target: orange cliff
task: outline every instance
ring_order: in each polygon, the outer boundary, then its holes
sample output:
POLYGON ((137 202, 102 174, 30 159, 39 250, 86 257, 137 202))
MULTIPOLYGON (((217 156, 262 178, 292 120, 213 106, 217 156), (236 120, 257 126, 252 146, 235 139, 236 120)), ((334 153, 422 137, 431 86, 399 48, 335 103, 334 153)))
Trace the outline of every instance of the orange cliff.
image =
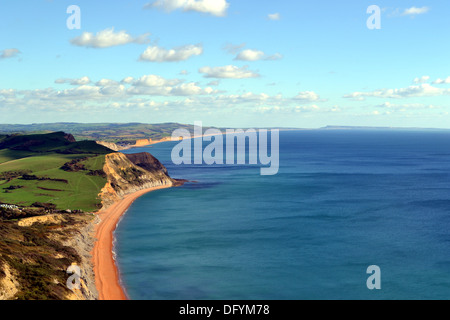
POLYGON ((153 144, 153 140, 151 139, 140 139, 136 141, 135 146, 136 147, 146 146, 149 145, 153 144))
MULTIPOLYGON (((166 137, 158 140, 146 139, 138 139, 133 147, 141 147, 155 144, 164 142, 168 142, 173 141, 171 137, 166 137)), ((181 140, 181 138, 177 139, 180 140, 181 140)))

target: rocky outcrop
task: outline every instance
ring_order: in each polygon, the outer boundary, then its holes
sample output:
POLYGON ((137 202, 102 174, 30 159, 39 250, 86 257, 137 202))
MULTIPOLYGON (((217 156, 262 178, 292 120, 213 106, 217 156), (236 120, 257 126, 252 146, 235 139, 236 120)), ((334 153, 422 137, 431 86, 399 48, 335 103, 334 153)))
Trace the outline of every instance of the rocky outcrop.
POLYGON ((153 140, 151 139, 140 139, 136 141, 135 146, 136 147, 146 146, 149 145, 153 144, 153 140))
POLYGON ((140 153, 130 154, 126 154, 126 156, 131 162, 137 166, 138 166, 151 173, 156 174, 162 172, 166 175, 168 175, 168 172, 166 168, 153 156, 150 153, 144 152, 140 153))
POLYGON ((170 186, 178 184, 168 174, 166 168, 154 157, 147 153, 143 153, 135 155, 127 155, 120 153, 113 153, 105 156, 105 164, 103 170, 107 177, 107 183, 101 191, 100 195, 103 207, 106 208, 110 206, 115 202, 127 195, 145 189, 160 186, 170 186))

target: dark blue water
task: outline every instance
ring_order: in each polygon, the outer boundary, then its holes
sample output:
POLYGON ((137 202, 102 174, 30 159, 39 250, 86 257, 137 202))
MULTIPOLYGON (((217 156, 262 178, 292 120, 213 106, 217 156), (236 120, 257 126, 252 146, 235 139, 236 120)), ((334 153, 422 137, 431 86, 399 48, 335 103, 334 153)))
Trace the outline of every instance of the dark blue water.
POLYGON ((169 155, 175 143, 166 143, 147 148, 132 149, 127 152, 149 151, 166 165, 172 177, 198 181, 184 186, 150 193, 138 199, 123 218, 116 232, 118 262, 124 284, 130 299, 450 299, 450 132, 410 131, 317 131, 280 132, 280 171, 276 176, 261 176, 256 166, 173 166, 169 155), (366 269, 370 264, 381 267, 381 290, 368 290, 366 269))

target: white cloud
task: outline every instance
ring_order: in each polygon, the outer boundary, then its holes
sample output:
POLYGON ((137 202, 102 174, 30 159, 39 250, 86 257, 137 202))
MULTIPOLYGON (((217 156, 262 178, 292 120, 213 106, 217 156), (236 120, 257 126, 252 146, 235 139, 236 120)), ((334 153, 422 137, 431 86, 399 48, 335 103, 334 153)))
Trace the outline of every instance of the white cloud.
POLYGON ((125 86, 123 85, 119 85, 118 83, 114 84, 110 83, 112 84, 105 86, 101 87, 100 92, 102 95, 107 96, 116 96, 121 97, 125 92, 125 86))
POLYGON ((127 94, 132 95, 157 96, 191 96, 206 95, 211 94, 217 92, 211 88, 203 88, 199 87, 196 83, 184 83, 177 86, 133 86, 127 89, 127 94))
POLYGON ((265 55, 265 53, 261 51, 249 49, 246 49, 238 54, 235 59, 235 60, 248 61, 255 61, 263 59, 265 55))
POLYGON ((320 107, 316 105, 312 105, 310 106, 296 106, 294 109, 294 111, 298 113, 302 112, 306 112, 319 111, 320 109, 320 107))
POLYGON ((269 95, 264 93, 258 94, 256 94, 252 92, 248 92, 241 95, 230 95, 230 98, 238 98, 244 101, 265 101, 269 99, 270 97, 269 95))
POLYGON ((15 48, 11 48, 9 49, 5 49, 1 51, 0 52, 0 59, 12 58, 17 56, 17 55, 21 53, 20 50, 19 50, 15 48))
POLYGON ((132 77, 128 82, 122 81, 123 82, 127 83, 131 83, 135 86, 152 87, 174 86, 179 84, 183 81, 182 80, 176 79, 171 79, 169 80, 157 75, 145 75, 135 80, 132 77))
POLYGON ((268 17, 269 20, 272 20, 277 21, 281 19, 281 17, 280 13, 272 13, 274 14, 269 14, 268 17))
POLYGON ((94 81, 95 85, 82 85, 64 90, 56 90, 52 88, 29 90, 0 89, 0 104, 2 108, 13 109, 33 112, 37 110, 41 112, 63 112, 67 114, 73 114, 75 110, 88 115, 105 113, 114 109, 118 112, 131 109, 148 109, 153 111, 160 110, 166 115, 171 112, 175 115, 180 112, 247 112, 293 114, 300 112, 307 114, 314 112, 324 113, 334 111, 314 105, 301 106, 293 98, 284 98, 281 94, 273 95, 262 93, 247 92, 240 94, 225 94, 210 87, 203 87, 194 82, 186 83, 178 79, 168 79, 155 75, 147 75, 139 78, 127 77, 120 81, 105 79, 94 81), (210 110, 212 105, 216 110, 210 110))
MULTIPOLYGON (((54 83, 67 83, 78 86, 74 88, 58 91, 52 88, 29 91, 23 91, 26 96, 41 100, 51 101, 58 99, 61 101, 68 98, 80 100, 84 99, 94 101, 101 101, 113 97, 119 100, 121 99, 128 100, 130 97, 138 95, 147 96, 190 96, 215 94, 219 92, 210 87, 202 88, 196 83, 185 83, 180 79, 167 79, 158 75, 145 75, 138 78, 127 77, 120 81, 108 79, 102 79, 96 82, 93 86, 88 85, 91 81, 87 76, 79 79, 58 79, 54 83)), ((12 97, 17 93, 14 91, 0 90, 0 97, 12 97)))
POLYGON ((63 78, 55 80, 55 83, 58 84, 65 84, 67 83, 71 85, 85 85, 90 83, 91 81, 89 77, 86 76, 78 79, 73 79, 63 78))
POLYGON ((433 80, 433 84, 450 84, 450 76, 445 79, 441 79, 439 78, 434 81, 433 80))
POLYGON ((172 90, 172 87, 168 86, 156 86, 152 87, 140 86, 132 86, 127 89, 126 93, 129 95, 133 95, 154 96, 169 96, 172 90))
POLYGON ((368 97, 383 98, 399 98, 420 97, 437 96, 446 95, 450 95, 450 89, 446 89, 438 88, 432 86, 428 84, 422 84, 415 86, 410 86, 406 88, 394 89, 383 89, 370 92, 355 92, 351 94, 343 96, 345 98, 349 98, 355 100, 361 101, 368 97))
MULTIPOLYGON (((93 99, 100 98, 101 96, 99 87, 84 85, 71 89, 68 89, 60 91, 50 92, 49 96, 55 95, 55 96, 59 98, 80 99, 93 99)), ((39 94, 46 94, 45 90, 44 92, 39 92, 39 94)), ((41 96, 42 100, 43 96, 41 96)))
POLYGON ((296 97, 295 95, 294 100, 299 100, 305 102, 312 102, 320 100, 320 98, 318 94, 312 91, 303 91, 305 92, 300 92, 296 97))
POLYGON ((221 17, 225 16, 229 7, 229 3, 225 0, 158 0, 144 6, 144 8, 153 8, 151 7, 159 8, 165 10, 169 12, 179 9, 186 11, 193 11, 210 14, 216 16, 221 17))
POLYGON ((221 67, 211 67, 207 66, 199 69, 199 72, 203 74, 205 78, 210 78, 233 79, 237 79, 254 78, 261 77, 258 73, 248 70, 248 65, 240 68, 236 66, 232 65, 228 65, 221 67))
POLYGON ((7 97, 11 96, 15 96, 16 92, 16 90, 14 89, 0 89, 0 95, 7 97))
POLYGON ((141 61, 160 62, 173 62, 184 61, 188 59, 193 56, 197 56, 203 54, 203 49, 201 45, 188 45, 168 50, 155 46, 150 46, 141 54, 140 59, 141 61))
POLYGON ((438 107, 435 107, 437 106, 418 103, 410 104, 393 104, 389 102, 385 102, 385 103, 375 106, 378 108, 382 108, 393 109, 397 110, 404 111, 408 109, 434 109, 438 107))
POLYGON ((102 79, 97 82, 96 81, 96 86, 106 87, 107 86, 115 86, 119 85, 119 82, 115 81, 116 80, 106 79, 102 79))
POLYGON ((300 105, 291 106, 279 105, 275 105, 271 106, 267 105, 262 105, 264 106, 259 106, 250 111, 261 113, 266 113, 289 114, 298 114, 300 113, 305 115, 311 115, 315 113, 327 114, 332 113, 338 113, 342 111, 338 106, 328 107, 324 108, 317 105, 310 105, 306 106, 300 105))
POLYGON ((127 90, 127 94, 134 95, 170 96, 188 96, 210 94, 214 93, 216 91, 208 87, 209 88, 201 88, 195 83, 182 83, 183 81, 179 79, 166 79, 157 75, 145 75, 137 79, 129 78, 124 79, 121 83, 126 83, 132 85, 127 90))
POLYGON ((71 44, 90 48, 106 48, 110 47, 123 45, 131 43, 140 43, 138 44, 148 43, 150 34, 148 33, 136 37, 130 36, 127 32, 123 30, 118 32, 114 32, 114 28, 111 28, 100 31, 96 34, 88 32, 84 32, 79 36, 70 40, 71 44))
POLYGON ((419 78, 415 78, 414 81, 415 84, 422 84, 427 82, 430 78, 429 76, 423 76, 419 78))
POLYGON ((120 82, 124 83, 129 84, 133 82, 134 80, 134 78, 132 77, 127 77, 125 78, 120 82))
POLYGON ((194 83, 184 83, 177 87, 174 87, 171 91, 171 95, 180 96, 185 96, 198 95, 207 93, 209 94, 212 92, 211 88, 207 88, 203 89, 196 84, 194 83))
POLYGON ((408 15, 412 16, 427 13, 429 10, 429 8, 425 6, 425 7, 418 8, 413 6, 414 7, 408 8, 404 10, 402 15, 408 15))
MULTIPOLYGON (((289 102, 280 95, 271 96, 265 93, 259 93, 248 92, 241 94, 226 94, 197 96, 192 99, 192 104, 199 107, 203 107, 209 110, 213 106, 219 109, 228 108, 245 108, 246 111, 250 111, 255 108, 259 108, 270 107, 271 109, 289 104, 289 102)), ((213 93, 218 93, 217 91, 213 93)))
POLYGON ((248 49, 246 49, 238 54, 235 58, 234 60, 247 61, 269 60, 277 60, 282 58, 282 55, 278 53, 270 56, 266 55, 263 51, 248 49))

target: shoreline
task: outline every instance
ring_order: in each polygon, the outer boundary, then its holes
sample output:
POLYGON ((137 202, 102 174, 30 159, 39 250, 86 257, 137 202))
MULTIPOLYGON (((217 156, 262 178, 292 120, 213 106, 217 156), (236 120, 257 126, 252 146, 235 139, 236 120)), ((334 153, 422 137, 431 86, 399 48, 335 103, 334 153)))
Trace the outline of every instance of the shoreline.
POLYGON ((98 293, 99 300, 128 300, 123 287, 122 287, 118 268, 114 259, 113 253, 114 245, 114 232, 121 218, 135 200, 143 195, 153 191, 170 188, 175 185, 165 185, 141 190, 126 196, 121 200, 116 202, 108 208, 101 210, 95 215, 100 218, 101 222, 95 226, 95 237, 96 239, 92 253, 92 260, 94 267, 95 283, 98 293))
MULTIPOLYGON (((176 140, 172 140, 171 137, 166 137, 161 139, 152 141, 148 143, 142 144, 141 144, 130 145, 118 151, 125 150, 127 150, 137 148, 146 147, 161 143, 167 142, 171 142, 182 141, 183 139, 176 140)), ((205 135, 205 134, 195 136, 195 135, 184 139, 188 140, 206 137, 221 136, 219 135, 225 136, 230 133, 224 132, 220 132, 222 133, 213 134, 209 134, 205 135)), ((311 130, 309 129, 278 129, 274 128, 275 130, 284 131, 300 131, 311 130)), ((272 129, 266 129, 269 130, 274 130, 272 129)), ((145 140, 147 139, 143 139, 141 140, 145 140)))
MULTIPOLYGON (((137 148, 146 147, 161 143, 168 142, 174 142, 181 141, 185 139, 173 140, 171 137, 166 137, 159 140, 155 140, 145 144, 137 144, 129 146, 121 150, 127 150, 137 148)), ((228 133, 222 133, 220 134, 212 134, 204 135, 192 136, 188 138, 185 138, 186 141, 187 140, 213 136, 225 135, 228 133)))
MULTIPOLYGON (((119 270, 114 257, 114 241, 115 243, 114 233, 122 217, 136 199, 145 194, 154 191, 178 186, 188 181, 185 180, 175 180, 174 184, 155 187, 141 190, 125 196, 124 198, 114 203, 106 209, 102 209, 95 215, 101 220, 95 227, 95 236, 96 240, 92 252, 92 256, 93 270, 95 278, 95 285, 98 292, 98 300, 128 300, 127 296, 121 282, 119 270)), ((122 149, 124 150, 149 146, 160 143, 173 141, 170 139, 164 138, 147 144, 135 145, 122 149)), ((218 134, 213 134, 194 136, 185 139, 192 139, 216 136, 224 136, 228 134, 227 132, 218 134)))

